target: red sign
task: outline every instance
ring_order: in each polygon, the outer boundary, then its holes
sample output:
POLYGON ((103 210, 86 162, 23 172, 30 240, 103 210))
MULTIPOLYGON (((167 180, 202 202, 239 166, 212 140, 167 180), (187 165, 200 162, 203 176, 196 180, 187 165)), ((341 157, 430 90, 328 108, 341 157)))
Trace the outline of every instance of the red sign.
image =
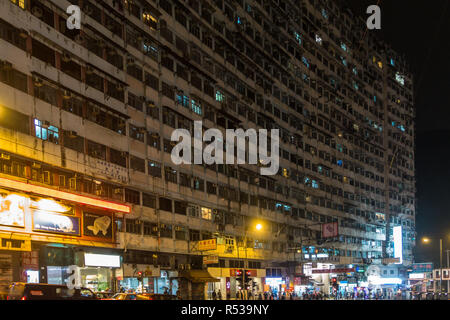
POLYGON ((333 238, 338 236, 338 222, 334 222, 330 223, 322 224, 322 238, 333 238))
POLYGON ((312 270, 313 275, 314 274, 327 273, 348 273, 355 272, 355 268, 338 268, 336 269, 320 269, 312 270))

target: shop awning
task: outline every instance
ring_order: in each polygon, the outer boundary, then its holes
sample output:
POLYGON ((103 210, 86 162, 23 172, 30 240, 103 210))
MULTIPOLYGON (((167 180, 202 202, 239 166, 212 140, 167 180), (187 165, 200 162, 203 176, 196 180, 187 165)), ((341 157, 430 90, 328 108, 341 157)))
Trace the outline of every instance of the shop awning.
POLYGON ((208 271, 204 270, 188 270, 179 273, 179 277, 185 278, 192 282, 196 283, 215 282, 220 282, 220 279, 215 278, 211 276, 211 275, 208 271))

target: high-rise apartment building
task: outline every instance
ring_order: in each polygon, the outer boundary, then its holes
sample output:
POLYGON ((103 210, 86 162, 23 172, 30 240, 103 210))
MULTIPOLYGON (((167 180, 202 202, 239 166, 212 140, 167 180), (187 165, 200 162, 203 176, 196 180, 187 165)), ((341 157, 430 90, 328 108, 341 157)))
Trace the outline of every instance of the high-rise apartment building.
MULTIPOLYGON (((97 290, 114 287, 139 288, 136 272, 144 272, 143 286, 149 291, 184 290, 183 277, 195 282, 210 282, 206 289, 221 288, 223 295, 236 296, 242 274, 252 279, 254 292, 312 288, 316 285, 327 291, 334 276, 342 288, 370 285, 383 285, 383 263, 411 264, 415 233, 414 114, 412 78, 402 56, 374 37, 362 18, 356 17, 336 1, 194 0, 101 0, 4 0, 0 2, 0 202, 0 257, 11 269, 0 276, 1 284, 19 280, 62 283, 69 265, 80 265, 83 284, 97 290), (175 165, 171 159, 173 129, 182 128, 193 132, 193 121, 202 121, 204 129, 280 129, 280 166, 277 176, 260 176, 260 166, 247 164, 175 165), (81 30, 67 28, 66 8, 73 3, 81 8, 81 30)), ((193 287, 189 290, 194 298, 203 294, 193 287)))

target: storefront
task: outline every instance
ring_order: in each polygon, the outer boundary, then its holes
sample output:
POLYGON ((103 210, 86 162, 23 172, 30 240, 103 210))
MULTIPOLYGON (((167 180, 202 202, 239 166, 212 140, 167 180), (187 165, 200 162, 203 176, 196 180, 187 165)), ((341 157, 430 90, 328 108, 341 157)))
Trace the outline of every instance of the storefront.
POLYGON ((11 270, 1 274, 0 285, 6 286, 15 281, 39 283, 60 284, 65 284, 69 275, 67 270, 71 266, 78 266, 81 286, 90 288, 95 291, 111 289, 115 288, 114 270, 120 267, 121 259, 120 252, 114 251, 116 215, 130 212, 130 207, 117 203, 84 196, 55 189, 3 178, 0 177, 0 235, 1 241, 0 258, 7 266, 11 266, 11 270))
POLYGON ((211 268, 207 268, 208 272, 220 281, 208 283, 207 295, 210 299, 214 290, 216 294, 220 291, 222 299, 236 299, 238 291, 245 289, 249 291, 246 294, 249 300, 251 296, 255 297, 264 292, 264 278, 266 274, 266 269, 246 269, 220 268, 213 267, 211 268), (246 272, 245 276, 248 281, 245 287, 242 284, 243 272, 246 272))

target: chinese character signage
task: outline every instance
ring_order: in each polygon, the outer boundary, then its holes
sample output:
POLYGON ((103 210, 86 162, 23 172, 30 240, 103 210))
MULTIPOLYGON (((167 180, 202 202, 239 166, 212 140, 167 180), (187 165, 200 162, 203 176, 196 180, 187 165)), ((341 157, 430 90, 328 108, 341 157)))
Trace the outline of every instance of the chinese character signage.
POLYGON ((108 216, 87 212, 83 212, 83 236, 96 237, 106 239, 112 239, 112 218, 108 216))
POLYGON ((204 240, 198 241, 198 249, 199 251, 216 250, 217 248, 217 244, 216 239, 207 239, 209 240, 204 240))

